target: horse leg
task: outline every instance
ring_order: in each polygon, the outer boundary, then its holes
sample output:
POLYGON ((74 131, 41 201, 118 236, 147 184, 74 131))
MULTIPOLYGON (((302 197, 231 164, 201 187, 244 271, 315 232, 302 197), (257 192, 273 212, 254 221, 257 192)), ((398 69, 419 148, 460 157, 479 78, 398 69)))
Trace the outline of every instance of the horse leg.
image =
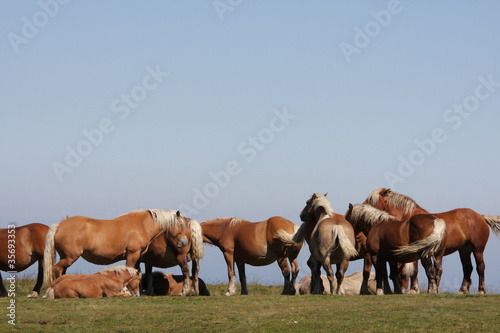
POLYGON ((181 269, 184 278, 183 281, 183 285, 182 290, 180 294, 180 296, 185 296, 190 294, 191 290, 191 282, 189 274, 189 266, 188 264, 186 255, 181 255, 177 257, 177 261, 181 269))
POLYGON ((363 278, 360 291, 360 295, 369 295, 371 294, 368 287, 368 283, 370 276, 372 263, 371 258, 369 254, 368 254, 364 256, 363 271, 363 278))
POLYGON ((436 285, 436 292, 439 293, 439 289, 442 273, 443 271, 442 266, 442 262, 443 256, 441 255, 435 258, 434 259, 435 271, 436 277, 435 275, 436 285))
POLYGON ((282 257, 284 258, 278 258, 277 262, 282 272, 282 273, 284 280, 284 288, 281 294, 284 295, 291 295, 292 293, 292 288, 290 279, 291 271, 286 257, 282 257))
POLYGON ((197 296, 199 295, 199 276, 198 278, 200 268, 199 261, 200 260, 196 258, 195 260, 193 257, 192 262, 192 270, 193 283, 194 295, 197 296))
POLYGON ((337 281, 337 287, 336 294, 338 295, 342 294, 343 295, 346 293, 342 292, 341 291, 341 285, 343 282, 344 276, 349 266, 349 261, 348 259, 344 259, 341 263, 336 265, 337 267, 336 277, 337 281))
POLYGON ((411 276, 411 287, 409 291, 408 290, 408 294, 419 294, 420 290, 419 291, 418 272, 418 261, 413 262, 414 268, 412 275, 411 276))
POLYGON ((39 258, 38 262, 38 266, 37 281, 33 289, 29 295, 28 294, 28 298, 37 298, 40 292, 43 283, 44 273, 43 269, 44 265, 44 260, 39 258))
POLYGON ((153 266, 149 265, 150 264, 145 264, 145 270, 144 279, 146 282, 146 286, 143 286, 146 295, 152 296, 154 295, 153 280, 152 272, 153 266))
POLYGON ((241 286, 241 295, 248 295, 247 283, 246 278, 245 267, 245 263, 243 262, 236 262, 238 270, 239 277, 241 286))
POLYGON ((384 261, 379 258, 375 255, 371 257, 371 258, 375 268, 376 278, 376 295, 384 295, 384 284, 383 282, 387 277, 386 265, 384 261))
POLYGON ((291 288, 291 295, 295 295, 296 293, 296 287, 295 289, 296 284, 296 280, 298 276, 300 269, 297 258, 295 256, 292 260, 291 256, 289 259, 292 271, 291 288))
POLYGON ((311 294, 322 294, 324 289, 322 285, 322 283, 320 275, 320 266, 318 262, 311 255, 309 259, 308 259, 307 263, 311 270, 311 287, 310 285, 311 291, 310 289, 311 294))
POLYGON ((478 290, 478 294, 484 294, 486 293, 485 286, 485 275, 484 277, 485 269, 485 265, 483 257, 483 251, 478 251, 474 250, 473 253, 476 263, 476 270, 478 274, 479 280, 478 290))
MULTIPOLYGON (((224 295, 229 296, 230 296, 234 295, 236 290, 235 285, 234 262, 233 253, 231 252, 224 252, 224 257, 227 265, 228 273, 228 281, 229 279, 228 292, 224 295)), ((241 280, 241 275, 240 278, 241 280)))
MULTIPOLYGON (((323 267, 325 270, 327 274, 327 277, 329 282, 330 290, 327 294, 333 294, 334 292, 334 275, 333 270, 331 264, 330 258, 328 255, 323 262, 323 267)), ((322 280, 320 274, 319 276, 319 280, 322 286, 323 286, 322 280)), ((323 293, 325 292, 323 287, 323 293)))
POLYGON ((470 255, 471 255, 471 253, 470 249, 464 247, 458 250, 459 251, 460 259, 462 264, 463 274, 464 275, 462 284, 460 289, 457 294, 469 294, 469 290, 471 283, 471 276, 473 269, 473 268, 470 255))
POLYGON ((429 258, 421 258, 422 265, 424 266, 428 280, 428 293, 431 294, 436 294, 437 292, 436 277, 436 271, 431 257, 427 257, 429 258))
POLYGON ((390 278, 393 282, 394 288, 394 293, 397 294, 403 294, 403 293, 400 282, 399 283, 398 272, 397 263, 391 263, 390 261, 389 265, 390 269, 390 278))

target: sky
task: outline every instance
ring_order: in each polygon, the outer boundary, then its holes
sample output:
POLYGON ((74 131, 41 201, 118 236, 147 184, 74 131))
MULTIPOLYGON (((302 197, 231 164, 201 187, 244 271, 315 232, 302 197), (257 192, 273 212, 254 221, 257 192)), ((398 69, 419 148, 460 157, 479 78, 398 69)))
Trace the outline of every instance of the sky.
MULTIPOLYGON (((361 203, 376 188, 387 187, 410 196, 431 213, 466 207, 486 215, 500 215, 500 157, 498 153, 500 116, 499 3, 494 1, 255 1, 231 0, 189 2, 183 1, 80 1, 74 0, 0 1, 0 113, 0 227, 38 222, 50 225, 75 214, 107 220, 139 208, 180 209, 185 215, 198 220, 234 216, 257 222, 278 214, 300 225, 299 213, 313 192, 327 193, 335 212, 344 214, 350 203, 361 203)), ((209 283, 227 283, 227 270, 220 250, 207 244, 199 275, 209 283)), ((500 293, 499 239, 491 233, 485 253, 487 291, 500 293)), ((457 291, 463 278, 457 252, 444 258, 442 290, 457 291)), ((282 284, 281 273, 276 263, 265 267, 246 267, 249 281, 282 284)), ((93 273, 104 268, 79 259, 67 272, 93 273)), ((299 257, 300 278, 310 273, 306 263, 309 251, 305 245, 299 257)), ((347 274, 363 269, 361 261, 352 262, 347 274)), ((472 290, 477 290, 478 277, 474 271, 472 290)), ((426 276, 421 268, 420 282, 426 284, 426 276)), ((179 267, 165 270, 179 275, 179 267)))

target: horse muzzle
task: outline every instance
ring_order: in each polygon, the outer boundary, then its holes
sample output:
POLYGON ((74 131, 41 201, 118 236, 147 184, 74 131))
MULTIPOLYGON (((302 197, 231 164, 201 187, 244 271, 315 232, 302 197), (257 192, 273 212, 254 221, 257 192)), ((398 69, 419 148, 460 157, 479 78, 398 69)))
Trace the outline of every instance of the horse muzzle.
POLYGON ((182 248, 186 246, 188 243, 188 238, 184 236, 178 241, 177 246, 178 248, 182 248))

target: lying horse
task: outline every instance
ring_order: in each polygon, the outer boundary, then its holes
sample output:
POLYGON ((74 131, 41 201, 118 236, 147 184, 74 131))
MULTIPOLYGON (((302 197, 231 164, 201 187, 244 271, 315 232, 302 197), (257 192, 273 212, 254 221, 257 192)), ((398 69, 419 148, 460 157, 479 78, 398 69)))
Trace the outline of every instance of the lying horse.
POLYGON ((333 217, 333 211, 328 200, 325 195, 315 193, 307 202, 300 215, 301 219, 311 232, 304 236, 309 245, 311 255, 307 263, 311 270, 312 279, 311 288, 311 294, 322 294, 324 289, 321 282, 320 271, 322 265, 326 271, 328 279, 330 282, 330 290, 335 290, 337 294, 340 294, 345 272, 348 268, 350 259, 357 256, 356 244, 354 230, 350 223, 340 216, 333 217), (337 268, 336 274, 337 282, 337 287, 334 289, 334 275, 330 264, 336 264, 337 268))
POLYGON ((245 271, 245 263, 254 266, 261 266, 268 265, 276 261, 281 268, 284 279, 284 288, 282 294, 295 295, 295 281, 299 271, 297 257, 302 246, 303 238, 301 231, 297 225, 281 217, 272 217, 265 221, 253 223, 239 218, 225 218, 209 220, 201 223, 204 242, 217 246, 223 253, 227 265, 229 282, 229 287, 226 296, 233 296, 236 290, 235 285, 234 262, 237 265, 241 284, 241 294, 245 296, 248 292, 245 271), (292 268, 292 276, 290 280, 290 268, 286 260, 288 259, 292 268))
MULTIPOLYGON (((461 208, 441 213, 432 214, 444 220, 446 224, 446 233, 445 256, 458 250, 464 273, 462 284, 458 293, 468 295, 471 283, 471 274, 473 270, 471 259, 471 252, 475 259, 477 272, 479 277, 478 294, 482 294, 486 293, 485 289, 484 272, 485 268, 483 252, 489 237, 489 230, 488 226, 493 230, 497 237, 500 237, 500 216, 481 215, 470 209, 461 208)), ((401 220, 407 219, 417 214, 427 214, 428 212, 420 206, 411 198, 396 192, 383 188, 379 188, 371 193, 365 201, 365 203, 381 210, 387 211, 390 214, 401 220)))
POLYGON ((393 216, 368 205, 360 204, 354 205, 350 204, 345 218, 352 223, 357 232, 360 231, 367 235, 366 245, 376 271, 377 287, 377 295, 383 295, 383 280, 387 285, 387 276, 386 263, 389 262, 391 266, 391 273, 396 293, 403 293, 395 275, 397 263, 406 263, 421 260, 429 280, 428 293, 438 293, 438 289, 442 270, 442 258, 444 253, 446 237, 446 226, 444 221, 430 214, 418 214, 406 221, 400 221, 393 216), (432 265, 431 256, 435 259, 432 265))
POLYGON ((117 266, 97 273, 88 275, 84 274, 76 274, 64 275, 55 280, 48 289, 44 298, 54 299, 55 298, 89 298, 112 297, 117 296, 126 297, 131 295, 122 289, 127 288, 133 296, 139 296, 139 289, 141 274, 137 269, 124 266, 117 266))
POLYGON ((113 220, 100 220, 79 216, 71 217, 51 226, 47 236, 44 254, 45 260, 44 282, 49 286, 54 279, 66 273, 67 268, 81 256, 86 260, 95 264, 110 264, 125 259, 127 267, 139 268, 139 260, 141 255, 145 253, 150 243, 157 237, 166 232, 167 237, 179 248, 185 247, 188 242, 186 235, 184 219, 179 211, 157 210, 140 210, 120 216, 113 220), (55 248, 60 256, 60 260, 54 266, 55 248))
POLYGON ((193 282, 194 295, 198 295, 199 291, 199 284, 198 280, 199 268, 199 260, 204 256, 203 237, 201 227, 197 221, 185 217, 183 222, 187 223, 186 235, 188 242, 185 247, 179 248, 170 238, 166 232, 151 242, 147 251, 141 258, 141 262, 145 262, 145 270, 143 286, 146 286, 146 294, 153 295, 154 291, 152 271, 153 267, 166 268, 172 267, 176 265, 180 265, 184 278, 183 287, 179 294, 185 295, 192 294, 190 285, 191 281, 193 282), (188 262, 190 258, 192 261, 192 279, 189 276, 189 269, 188 262))
MULTIPOLYGON (((183 282, 185 276, 181 275, 175 275, 159 272, 152 272, 151 275, 152 287, 153 295, 162 296, 176 296, 180 295, 184 284, 183 282)), ((190 295, 210 296, 210 292, 209 292, 205 283, 201 278, 198 278, 199 284, 199 289, 198 293, 195 292, 193 287, 190 293, 190 295)), ((147 281, 143 275, 142 284, 146 285, 147 281)), ((190 277, 193 283, 194 286, 194 277, 190 277)))
MULTIPOLYGON (((23 226, 14 228, 0 229, 0 270, 7 271, 21 272, 29 267, 33 264, 38 261, 38 272, 36 284, 28 297, 38 297, 43 282, 44 252, 45 242, 46 236, 49 230, 48 226, 38 223, 34 223, 23 226)), ((7 297, 8 294, 0 275, 0 297, 7 297)))
MULTIPOLYGON (((340 292, 341 295, 359 295, 363 278, 363 272, 356 272, 348 276, 345 276, 342 285, 340 292)), ((297 288, 299 295, 310 294, 311 286, 311 274, 309 274, 300 280, 297 288)), ((326 275, 321 275, 321 281, 323 285, 325 295, 326 294, 330 294, 339 293, 335 288, 332 292, 331 287, 329 280, 326 275)), ((376 288, 375 273, 371 272, 368 282, 368 287, 371 292, 374 293, 376 292, 376 288)))

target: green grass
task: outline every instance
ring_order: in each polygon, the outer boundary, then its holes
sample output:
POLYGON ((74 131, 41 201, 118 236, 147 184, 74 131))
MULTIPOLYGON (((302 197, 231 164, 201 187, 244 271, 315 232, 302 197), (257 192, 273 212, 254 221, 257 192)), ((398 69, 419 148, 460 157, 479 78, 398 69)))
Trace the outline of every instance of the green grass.
POLYGON ((458 295, 450 294, 430 295, 424 294, 412 296, 400 295, 376 296, 340 296, 322 295, 280 296, 281 286, 265 286, 254 284, 249 286, 250 295, 229 297, 223 296, 227 288, 225 284, 208 286, 213 296, 207 297, 159 297, 80 299, 29 299, 25 297, 34 283, 30 280, 17 280, 16 326, 8 325, 7 308, 10 299, 0 299, 0 331, 115 332, 257 332, 290 332, 348 331, 357 332, 455 332, 460 331, 491 332, 500 331, 500 295, 458 295))

